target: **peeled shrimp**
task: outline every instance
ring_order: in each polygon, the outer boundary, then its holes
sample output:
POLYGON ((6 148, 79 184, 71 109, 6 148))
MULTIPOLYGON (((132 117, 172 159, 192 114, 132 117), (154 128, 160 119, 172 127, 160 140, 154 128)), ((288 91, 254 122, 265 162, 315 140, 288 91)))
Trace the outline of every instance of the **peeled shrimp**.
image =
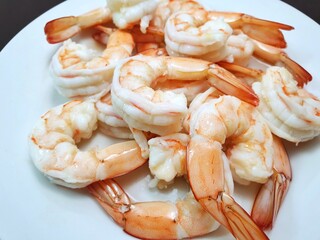
POLYGON ((298 87, 297 81, 293 77, 285 68, 279 67, 269 67, 262 76, 261 82, 256 82, 252 85, 254 90, 260 98, 260 102, 258 108, 274 134, 289 141, 298 143, 312 139, 320 134, 320 100, 305 89, 298 87))
POLYGON ((158 0, 135 0, 125 1, 111 0, 107 0, 107 6, 96 9, 78 16, 69 16, 55 19, 48 22, 45 26, 44 30, 47 37, 47 41, 50 43, 56 43, 61 42, 70 38, 74 36, 84 29, 110 22, 112 19, 116 26, 120 29, 124 29, 131 28, 136 24, 144 17, 149 15, 153 13, 158 5, 160 1, 158 0))
POLYGON ((272 174, 272 168, 273 164, 272 155, 268 152, 272 143, 272 136, 269 128, 261 127, 256 118, 253 107, 232 96, 220 96, 222 97, 210 99, 197 108, 190 114, 189 121, 189 130, 191 138, 188 148, 187 157, 187 168, 190 185, 195 197, 203 207, 233 234, 236 239, 267 239, 267 237, 244 210, 237 204, 225 187, 225 177, 223 159, 223 150, 222 145, 231 151, 227 153, 229 160, 232 159, 230 165, 236 176, 252 181, 266 182, 272 174), (258 128, 260 132, 254 133, 258 128))
POLYGON ((91 149, 86 151, 82 151, 75 145, 82 139, 87 139, 91 137, 93 132, 97 127, 97 112, 93 102, 75 100, 54 108, 43 115, 40 120, 33 129, 29 138, 30 154, 35 166, 53 182, 57 184, 72 188, 77 188, 84 187, 96 181, 114 177, 127 173, 140 166, 147 161, 141 155, 140 149, 134 141, 130 141, 112 145, 102 149, 91 149))
POLYGON ((201 206, 194 198, 191 192, 183 200, 178 200, 174 203, 157 201, 151 202, 140 202, 134 203, 117 183, 112 180, 104 180, 92 184, 87 188, 90 192, 104 209, 114 220, 118 224, 123 227, 125 232, 137 238, 144 239, 179 239, 200 236, 211 232, 217 229, 219 225, 201 206))
POLYGON ((153 57, 141 55, 126 59, 123 63, 118 65, 115 71, 111 90, 112 94, 112 101, 116 112, 133 128, 162 135, 178 132, 182 129, 182 121, 187 111, 187 98, 182 94, 176 94, 170 91, 166 91, 154 90, 152 87, 156 82, 173 80, 207 80, 209 83, 223 92, 236 95, 242 99, 246 99, 253 104, 256 104, 256 99, 251 90, 244 84, 227 71, 209 62, 196 59, 184 58, 162 57, 153 57))
MULTIPOLYGON (((232 33, 232 28, 221 19, 210 20, 208 16, 209 12, 203 9, 199 9, 186 12, 178 12, 170 16, 166 23, 165 32, 165 41, 167 50, 170 55, 177 56, 186 56, 197 57, 205 55, 209 55, 212 58, 209 60, 215 62, 220 61, 226 57, 226 41, 232 33)), ((204 56, 199 58, 207 60, 204 56)))
POLYGON ((97 99, 110 90, 110 83, 111 83, 115 66, 120 60, 130 56, 134 47, 134 43, 131 34, 120 30, 113 31, 109 29, 110 36, 108 41, 107 48, 101 53, 89 49, 84 45, 75 43, 70 40, 66 41, 53 57, 51 64, 51 70, 55 85, 60 94, 69 98, 77 98, 92 97, 97 99))

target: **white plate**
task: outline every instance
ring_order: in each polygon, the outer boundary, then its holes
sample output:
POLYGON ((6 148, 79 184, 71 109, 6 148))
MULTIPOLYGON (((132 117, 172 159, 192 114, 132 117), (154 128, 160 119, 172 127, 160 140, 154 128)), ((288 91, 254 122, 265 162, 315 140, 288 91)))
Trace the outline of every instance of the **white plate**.
MULTIPOLYGON (((2 98, 0 124, 1 128, 0 161, 0 240, 34 239, 131 239, 102 210, 96 202, 85 190, 72 191, 52 184, 35 169, 29 157, 27 147, 27 137, 34 123, 40 115, 50 108, 66 101, 57 94, 53 87, 48 71, 48 66, 51 57, 59 45, 51 45, 46 42, 43 29, 46 22, 57 17, 80 14, 96 7, 103 6, 105 1, 101 0, 88 1, 84 0, 72 0, 64 2, 42 15, 25 28, 1 51, 0 58, 1 86, 0 90, 2 98)), ((288 194, 278 216, 275 226, 268 234, 272 239, 319 239, 318 228, 319 224, 320 208, 318 204, 320 197, 320 174, 318 174, 320 166, 320 159, 319 137, 313 141, 296 146, 292 144, 287 144, 293 170, 293 180, 288 194)), ((320 29, 319 25, 295 9, 280 1, 220 0, 211 1, 207 0, 204 5, 219 10, 226 10, 244 12, 263 18, 286 23, 294 26, 295 30, 284 33, 288 43, 287 51, 291 57, 304 66, 314 77, 308 88, 320 97, 319 71, 320 67, 319 55, 320 51, 320 29)), ((251 203, 250 196, 242 193, 251 188, 237 186, 237 191, 239 202, 249 209, 251 203)), ((220 230, 212 235, 220 239, 233 239, 224 230, 220 230)), ((132 178, 129 182, 143 177, 145 173, 141 169, 138 177, 132 178)), ((134 193, 137 187, 130 186, 130 191, 134 193)), ((154 194, 149 198, 155 198, 158 194, 154 194)), ((143 196, 135 196, 141 200, 143 196)))

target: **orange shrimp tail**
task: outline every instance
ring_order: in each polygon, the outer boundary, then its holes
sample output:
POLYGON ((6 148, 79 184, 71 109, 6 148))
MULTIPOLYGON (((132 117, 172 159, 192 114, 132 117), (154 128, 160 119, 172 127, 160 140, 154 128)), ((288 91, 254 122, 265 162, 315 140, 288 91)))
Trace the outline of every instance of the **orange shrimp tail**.
POLYGON ((264 232, 260 229, 242 207, 235 202, 233 198, 224 191, 224 179, 222 155, 221 154, 222 148, 221 144, 199 136, 195 136, 190 140, 188 147, 187 166, 190 185, 195 197, 204 208, 220 223, 228 229, 236 239, 241 239, 245 240, 252 239, 268 239, 264 232))
POLYGON ((115 181, 111 179, 107 179, 107 180, 95 182, 87 187, 88 191, 94 196, 101 206, 114 220, 118 224, 123 227, 125 226, 125 220, 121 211, 121 206, 129 206, 131 202, 129 198, 124 191, 115 181))
POLYGON ((280 56, 280 60, 291 73, 296 80, 297 80, 299 88, 300 87, 302 87, 310 81, 312 80, 312 76, 309 72, 296 62, 289 58, 287 54, 283 53, 281 53, 280 56))
POLYGON ((290 183, 292 176, 292 172, 289 159, 286 151, 282 143, 280 138, 274 135, 273 137, 274 155, 275 155, 274 162, 274 174, 268 180, 264 185, 262 185, 255 199, 251 214, 252 217, 259 227, 263 229, 271 229, 275 221, 281 205, 284 199, 289 188, 290 183))
POLYGON ((255 42, 256 46, 255 45, 254 56, 257 58, 269 64, 274 65, 282 65, 288 69, 291 73, 298 83, 298 87, 302 87, 310 81, 312 80, 312 75, 300 65, 289 57, 287 54, 280 50, 280 49, 257 42, 255 42))
POLYGON ((44 31, 46 35, 47 39, 48 42, 52 44, 58 43, 70 38, 77 34, 81 30, 79 26, 77 26, 77 17, 71 16, 67 16, 69 17, 64 17, 56 19, 53 20, 48 22, 45 26, 44 31))
POLYGON ((259 103, 259 99, 258 97, 250 87, 240 79, 233 75, 232 73, 217 65, 211 65, 211 67, 209 70, 209 75, 212 77, 209 79, 209 83, 220 91, 226 94, 234 96, 256 107, 259 103))
POLYGON ((283 33, 278 29, 270 28, 267 26, 262 26, 251 24, 244 24, 242 28, 242 31, 251 38, 263 43, 266 44, 279 48, 286 48, 287 46, 283 33))

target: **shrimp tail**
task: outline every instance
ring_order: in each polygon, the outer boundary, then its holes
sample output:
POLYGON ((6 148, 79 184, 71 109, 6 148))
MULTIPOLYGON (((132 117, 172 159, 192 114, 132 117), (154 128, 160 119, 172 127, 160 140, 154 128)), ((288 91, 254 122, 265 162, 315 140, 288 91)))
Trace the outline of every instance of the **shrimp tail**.
POLYGON ((52 20, 46 24, 44 29, 47 39, 48 42, 52 44, 61 42, 72 37, 82 30, 81 29, 77 24, 77 17, 71 16, 67 17, 64 17, 52 20))
POLYGON ((118 224, 122 227, 126 226, 125 225, 125 219, 123 216, 124 209, 130 208, 131 201, 127 195, 124 191, 115 181, 111 179, 107 179, 107 180, 95 182, 87 187, 88 191, 94 196, 101 206, 114 220, 118 224))
POLYGON ((284 36, 280 29, 285 30, 292 30, 293 28, 294 27, 288 25, 276 22, 260 19, 252 17, 253 16, 244 15, 242 18, 244 23, 241 29, 247 35, 252 38, 265 44, 266 44, 279 48, 286 48, 287 44, 285 40, 284 36))
POLYGON ((46 35, 48 42, 52 44, 61 42, 70 38, 74 36, 84 29, 100 24, 105 23, 111 20, 111 11, 107 8, 99 8, 79 16, 69 16, 55 19, 48 22, 45 26, 44 31, 46 35))
POLYGON ((192 138, 188 147, 188 158, 187 162, 188 172, 188 176, 193 193, 195 197, 204 208, 219 222, 223 225, 233 234, 236 239, 268 239, 264 232, 260 229, 242 207, 236 203, 232 197, 224 190, 224 181, 223 164, 221 154, 221 146, 218 142, 213 142, 202 137, 197 136, 192 138), (197 182, 193 180, 197 178, 197 182))
POLYGON ((268 27, 256 25, 251 25, 245 24, 242 29, 243 32, 251 38, 261 42, 275 47, 282 48, 286 48, 287 44, 281 31, 277 29, 273 29, 268 27))
POLYGON ((259 100, 257 96, 251 88, 245 83, 241 80, 225 69, 214 64, 213 63, 210 67, 209 72, 208 72, 211 77, 209 79, 209 83, 220 91, 226 94, 235 96, 236 97, 254 106, 256 106, 259 104, 259 100))
POLYGON ((297 81, 298 82, 298 86, 302 87, 310 81, 312 80, 312 75, 300 65, 289 57, 286 53, 276 48, 255 41, 256 47, 255 45, 254 56, 257 58, 263 61, 272 65, 282 65, 288 69, 297 81))
POLYGON ((251 38, 263 43, 279 48, 285 48, 287 45, 284 37, 281 30, 290 30, 295 29, 291 26, 286 24, 257 18, 243 13, 227 12, 216 12, 212 11, 214 12, 210 12, 211 17, 223 17, 226 22, 234 29, 240 29, 247 35, 251 38))
POLYGON ((281 141, 278 137, 274 136, 274 150, 276 156, 274 166, 274 173, 268 180, 264 185, 262 185, 255 199, 251 214, 252 217, 259 227, 263 229, 271 229, 278 213, 281 205, 284 199, 289 188, 290 183, 292 176, 290 164, 287 154, 281 141))

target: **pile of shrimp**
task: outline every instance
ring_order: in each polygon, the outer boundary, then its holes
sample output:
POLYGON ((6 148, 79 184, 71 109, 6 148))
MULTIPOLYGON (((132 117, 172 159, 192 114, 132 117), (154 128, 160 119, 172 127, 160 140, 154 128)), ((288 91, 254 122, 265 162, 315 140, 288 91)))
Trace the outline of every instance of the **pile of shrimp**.
POLYGON ((29 137, 30 152, 34 165, 54 183, 71 188, 87 188, 103 208, 125 232, 138 238, 159 239, 177 239, 197 237, 215 231, 221 224, 237 239, 269 239, 264 231, 272 228, 281 205, 289 188, 292 176, 289 158, 282 140, 296 143, 310 140, 320 135, 320 100, 303 87, 313 78, 308 72, 285 53, 286 43, 282 31, 289 31, 294 28, 285 24, 257 18, 243 13, 211 11, 192 0, 107 0, 107 5, 79 16, 71 16, 54 19, 46 24, 45 31, 49 44, 62 43, 52 59, 50 69, 56 90, 69 101, 47 111, 37 122, 29 137), (134 202, 114 178, 131 172, 147 163, 152 177, 149 187, 170 188, 176 177, 184 176, 191 190, 184 198, 173 202, 134 202), (241 184, 257 183, 261 185, 254 202, 251 213, 247 213, 233 198, 234 182, 241 184), (83 151, 76 145, 83 139, 89 139, 97 129, 110 137, 124 139, 118 144, 83 151), (86 29, 94 31, 93 39, 105 47, 103 51, 93 50, 71 38, 86 29), (264 63, 265 69, 248 67, 254 59, 264 63))

